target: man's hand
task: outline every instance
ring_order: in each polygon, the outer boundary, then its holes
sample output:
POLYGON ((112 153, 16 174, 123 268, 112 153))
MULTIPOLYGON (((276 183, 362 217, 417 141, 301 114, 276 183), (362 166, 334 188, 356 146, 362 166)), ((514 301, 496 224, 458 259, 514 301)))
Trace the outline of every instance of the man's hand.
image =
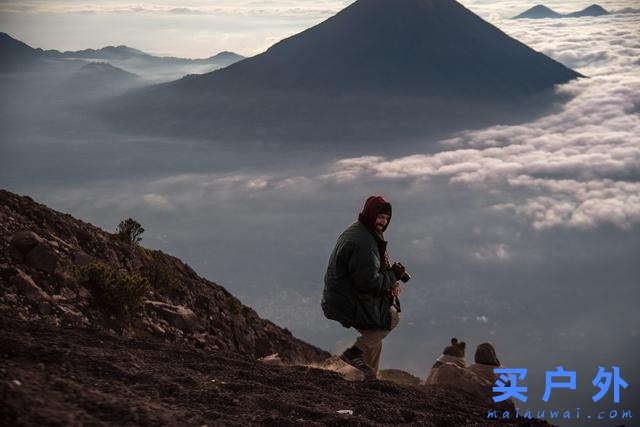
POLYGON ((395 262, 391 267, 392 270, 397 280, 400 280, 402 276, 403 277, 406 272, 406 267, 405 269, 404 265, 399 262, 395 262))
POLYGON ((395 297, 398 297, 402 291, 402 289, 399 282, 396 282, 390 289, 391 295, 395 297))

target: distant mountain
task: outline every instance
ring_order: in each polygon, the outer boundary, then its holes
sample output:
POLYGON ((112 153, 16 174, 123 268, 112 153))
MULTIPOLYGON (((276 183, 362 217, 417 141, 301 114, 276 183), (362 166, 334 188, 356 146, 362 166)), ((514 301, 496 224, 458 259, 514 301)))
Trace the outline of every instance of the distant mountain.
POLYGON ((359 0, 320 24, 281 41, 261 54, 244 60, 218 71, 152 87, 122 98, 118 104, 107 108, 107 113, 121 125, 172 133, 231 139, 306 139, 385 138, 416 130, 420 135, 505 120, 505 113, 526 109, 530 104, 524 100, 581 75, 517 41, 483 20, 454 0, 359 0))
POLYGON ((543 5, 537 5, 514 17, 513 19, 519 19, 523 18, 532 19, 551 18, 555 18, 562 17, 562 15, 543 5))
POLYGON ((579 17, 608 15, 609 13, 605 9, 598 5, 594 4, 580 11, 567 14, 560 14, 543 5, 537 5, 514 17, 511 19, 520 19, 524 18, 529 19, 555 18, 579 17))
POLYGON ((594 4, 580 11, 575 12, 571 13, 565 15, 565 17, 575 17, 596 16, 609 15, 610 13, 600 6, 596 4, 594 4))
POLYGON ((94 99, 105 96, 112 96, 123 93, 132 88, 143 86, 147 83, 138 75, 125 71, 105 62, 92 62, 84 65, 74 72, 66 79, 56 86, 56 92, 60 95, 74 98, 75 100, 94 99))
POLYGON ((70 51, 60 52, 56 50, 43 51, 45 55, 52 58, 79 59, 95 61, 106 61, 119 68, 138 74, 151 81, 162 82, 174 80, 189 74, 210 72, 228 66, 245 58, 235 53, 225 51, 207 58, 194 59, 164 56, 155 56, 136 49, 122 45, 120 46, 109 46, 99 49, 88 49, 77 51, 70 51))
MULTIPOLYGON (((244 56, 228 51, 223 51, 207 59, 223 61, 236 62, 237 62, 245 58, 244 56)), ((197 59, 193 61, 200 61, 197 59)))
POLYGON ((10 71, 21 66, 37 62, 41 57, 40 52, 26 44, 13 38, 5 33, 0 33, 0 71, 10 71))
POLYGON ((104 62, 94 62, 83 65, 79 71, 75 73, 74 77, 85 79, 89 78, 94 80, 95 84, 105 77, 110 81, 126 82, 139 79, 140 77, 132 73, 120 69, 111 65, 111 64, 104 62))

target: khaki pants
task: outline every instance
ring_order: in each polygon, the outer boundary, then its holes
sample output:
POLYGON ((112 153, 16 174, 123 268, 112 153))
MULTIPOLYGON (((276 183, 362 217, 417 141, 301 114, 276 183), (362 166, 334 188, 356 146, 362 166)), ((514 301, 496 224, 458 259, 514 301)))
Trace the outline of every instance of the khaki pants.
MULTIPOLYGON (((365 330, 357 329, 361 335, 357 338, 354 345, 363 351, 363 359, 372 369, 376 376, 378 375, 379 365, 382 348, 382 341, 388 334, 391 330, 383 329, 371 329, 365 330)), ((399 314, 394 306, 390 308, 391 324, 391 329, 394 329, 397 325, 399 321, 399 314)))

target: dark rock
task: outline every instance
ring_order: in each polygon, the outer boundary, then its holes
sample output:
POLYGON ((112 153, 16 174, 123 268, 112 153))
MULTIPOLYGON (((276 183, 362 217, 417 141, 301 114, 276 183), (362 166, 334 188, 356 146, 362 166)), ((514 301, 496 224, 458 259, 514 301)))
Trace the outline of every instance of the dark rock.
POLYGON ((69 281, 70 279, 69 273, 68 273, 62 269, 58 266, 57 266, 52 274, 53 279, 58 283, 58 284, 63 285, 69 281))
POLYGON ((40 236, 35 233, 31 231, 24 231, 15 234, 11 240, 11 244, 15 247, 24 255, 25 255, 35 247, 39 243, 45 241, 40 236))
POLYGON ((76 239, 81 247, 85 248, 89 247, 94 238, 91 233, 87 231, 80 228, 76 232, 76 239))
POLYGON ((20 264, 24 262, 24 256, 20 250, 11 244, 7 249, 7 256, 8 256, 10 260, 14 261, 16 263, 20 263, 20 264))
POLYGON ((76 265, 83 266, 87 265, 94 259, 86 253, 84 251, 80 250, 81 251, 76 251, 73 255, 73 261, 76 265))
POLYGON ((44 241, 38 243, 35 247, 28 252, 25 259, 26 264, 36 269, 44 271, 51 274, 55 272, 58 262, 58 256, 54 249, 44 241))

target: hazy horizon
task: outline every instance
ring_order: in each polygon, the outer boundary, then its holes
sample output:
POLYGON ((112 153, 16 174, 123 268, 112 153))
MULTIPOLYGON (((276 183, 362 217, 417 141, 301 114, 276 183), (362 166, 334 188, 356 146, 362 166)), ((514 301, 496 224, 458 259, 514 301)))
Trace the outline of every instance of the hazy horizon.
MULTIPOLYGON (((321 3, 304 0, 239 1, 225 0, 213 4, 205 0, 191 0, 187 2, 172 0, 160 0, 153 2, 132 2, 124 0, 110 0, 97 3, 90 3, 77 0, 55 0, 51 1, 33 0, 1 0, 0 5, 0 31, 5 32, 35 48, 76 51, 89 48, 98 49, 106 46, 126 45, 154 55, 190 58, 206 58, 223 51, 232 51, 244 56, 252 56, 262 52, 278 41, 321 22, 355 1, 353 0, 328 0, 321 3)), ((546 2, 530 3, 519 0, 502 1, 488 0, 461 0, 461 4, 494 25, 504 19, 510 18, 537 4, 544 4, 561 13, 575 12, 593 4, 593 0, 568 1, 550 0, 546 2)), ((639 7, 636 2, 628 0, 603 0, 596 3, 611 11, 639 7)))

